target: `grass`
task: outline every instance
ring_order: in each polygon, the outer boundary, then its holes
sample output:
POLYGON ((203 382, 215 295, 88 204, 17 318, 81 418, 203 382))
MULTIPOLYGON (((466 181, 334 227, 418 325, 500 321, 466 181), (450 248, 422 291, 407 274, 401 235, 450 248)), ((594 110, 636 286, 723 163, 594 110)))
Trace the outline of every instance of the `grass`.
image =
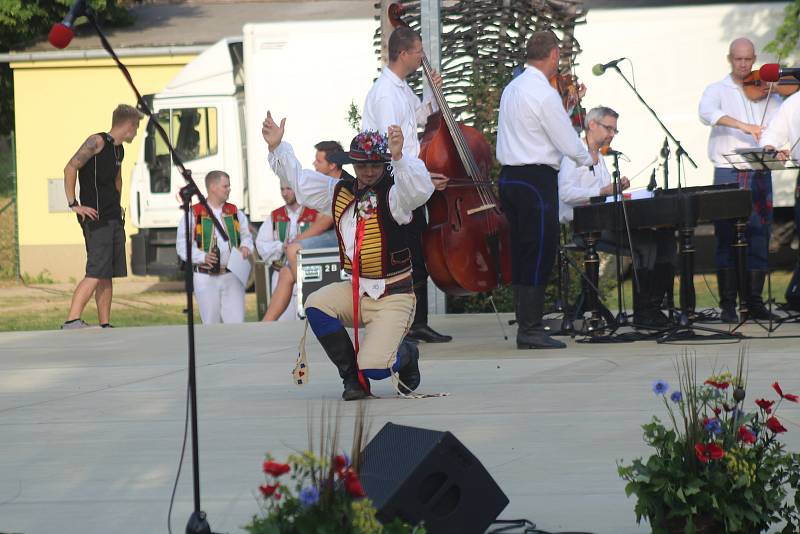
MULTIPOLYGON (((0 280, 9 280, 15 278, 16 247, 14 242, 15 236, 14 230, 15 226, 15 212, 16 206, 11 205, 0 214, 0 280)), ((0 210, 12 200, 8 197, 0 196, 0 210)))
MULTIPOLYGON (((707 308, 715 308, 718 304, 717 282, 715 273, 704 275, 695 275, 694 282, 696 297, 696 310, 700 311, 707 308)), ((776 271, 771 274, 772 282, 772 296, 778 302, 784 302, 784 293, 791 279, 792 272, 786 271, 776 271)), ((632 310, 632 280, 626 280, 624 284, 624 299, 627 310, 632 310)), ((608 295, 606 304, 613 313, 617 311, 617 298, 616 287, 608 295)), ((679 280, 676 276, 674 287, 674 301, 676 306, 680 306, 679 289, 679 280)), ((763 294, 766 303, 767 293, 767 283, 765 283, 763 294)))
MULTIPOLYGON (((13 291, 14 295, 9 297, 2 297, 3 306, 0 310, 0 331, 50 330, 58 329, 66 318, 71 298, 71 292, 50 287, 23 286, 17 284, 0 289, 0 295, 4 291, 24 289, 21 291, 13 291)), ((155 325, 178 325, 185 324, 185 295, 181 292, 145 292, 140 294, 117 296, 112 303, 111 323, 116 327, 148 326, 155 325)), ((256 321, 255 295, 246 294, 246 321, 256 321)), ((93 300, 87 306, 81 318, 90 324, 98 324, 95 304, 93 300)), ((196 302, 194 315, 196 324, 201 324, 196 302)))

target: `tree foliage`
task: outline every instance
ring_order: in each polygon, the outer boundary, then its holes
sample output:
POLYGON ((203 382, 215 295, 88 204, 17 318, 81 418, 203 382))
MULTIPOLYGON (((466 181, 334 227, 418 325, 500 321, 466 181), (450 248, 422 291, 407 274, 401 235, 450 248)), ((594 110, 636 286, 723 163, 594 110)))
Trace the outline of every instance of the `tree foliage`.
POLYGON ((786 6, 784 13, 785 15, 782 25, 778 27, 775 38, 765 46, 765 51, 776 54, 780 60, 787 59, 794 51, 795 53, 800 42, 800 0, 795 0, 786 6))
MULTIPOLYGON (((72 0, 0 0, 0 52, 20 50, 45 37, 54 23, 63 19, 72 4, 72 0)), ((6 135, 14 129, 14 108, 12 71, 6 62, 0 65, 0 135, 6 135)), ((126 6, 132 3, 132 0, 88 0, 88 4, 92 8, 99 23, 108 26, 118 26, 130 24, 132 20, 126 6)), ((79 26, 82 19, 78 19, 79 26)))

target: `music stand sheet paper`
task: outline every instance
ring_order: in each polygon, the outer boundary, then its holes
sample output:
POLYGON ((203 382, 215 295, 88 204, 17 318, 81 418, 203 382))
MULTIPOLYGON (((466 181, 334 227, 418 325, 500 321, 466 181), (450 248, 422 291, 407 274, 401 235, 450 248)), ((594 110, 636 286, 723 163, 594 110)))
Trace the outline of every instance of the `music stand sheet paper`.
POLYGON ((228 270, 232 272, 242 283, 246 288, 251 268, 250 262, 244 258, 238 248, 231 249, 231 253, 227 265, 228 270))

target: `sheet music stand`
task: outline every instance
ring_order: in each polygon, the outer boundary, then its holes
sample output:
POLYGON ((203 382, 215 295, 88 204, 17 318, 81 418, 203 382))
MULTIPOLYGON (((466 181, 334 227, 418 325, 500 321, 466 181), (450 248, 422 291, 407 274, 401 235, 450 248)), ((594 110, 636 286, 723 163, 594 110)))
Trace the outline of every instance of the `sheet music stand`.
MULTIPOLYGON (((773 149, 768 149, 760 148, 743 148, 735 149, 733 153, 724 155, 725 159, 738 171, 760 170, 777 171, 800 169, 799 163, 791 159, 782 160, 777 157, 779 152, 773 149)), ((768 295, 768 309, 770 317, 768 327, 764 326, 758 319, 751 319, 757 324, 763 328, 769 333, 773 332, 785 322, 798 319, 796 315, 789 314, 789 316, 773 319, 773 300, 771 278, 771 269, 767 269, 768 295)), ((732 331, 734 332, 740 328, 748 318, 743 318, 740 322, 732 331)))

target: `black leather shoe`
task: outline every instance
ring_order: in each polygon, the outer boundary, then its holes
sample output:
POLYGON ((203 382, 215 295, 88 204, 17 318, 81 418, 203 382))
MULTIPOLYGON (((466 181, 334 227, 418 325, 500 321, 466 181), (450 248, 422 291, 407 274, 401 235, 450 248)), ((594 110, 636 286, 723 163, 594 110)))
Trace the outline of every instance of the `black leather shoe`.
POLYGON ((406 337, 410 341, 414 340, 418 342, 423 341, 429 343, 444 343, 452 341, 452 336, 441 334, 435 331, 425 323, 420 325, 412 325, 406 337))
POLYGON ((406 387, 400 384, 399 388, 402 393, 408 394, 417 389, 421 381, 421 376, 418 364, 419 358, 419 352, 417 346, 411 343, 404 342, 399 345, 398 354, 400 362, 400 367, 398 374, 401 381, 406 387))
POLYGON ((522 335, 518 334, 517 337, 517 349, 559 349, 566 348, 566 344, 551 337, 543 331, 539 332, 530 332, 522 335))

